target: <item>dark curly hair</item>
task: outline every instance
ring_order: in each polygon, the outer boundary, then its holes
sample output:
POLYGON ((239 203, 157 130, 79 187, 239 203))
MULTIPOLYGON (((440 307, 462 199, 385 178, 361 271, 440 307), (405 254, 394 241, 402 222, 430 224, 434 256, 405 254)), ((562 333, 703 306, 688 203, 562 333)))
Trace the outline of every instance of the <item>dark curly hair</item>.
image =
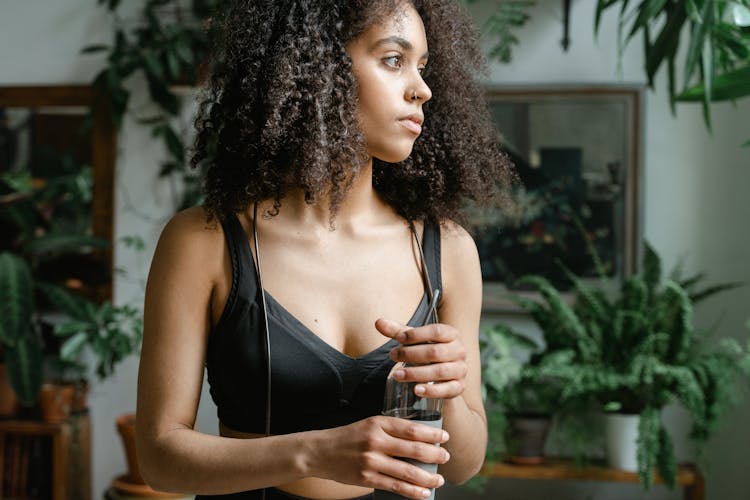
MULTIPOLYGON (((248 208, 253 202, 273 199, 276 214, 284 196, 291 189, 303 189, 307 203, 315 202, 324 193, 329 196, 332 219, 366 156, 364 137, 357 123, 357 84, 345 46, 374 23, 401 7, 407 0, 236 0, 223 14, 212 21, 215 51, 211 58, 210 80, 204 91, 195 125, 197 130, 192 164, 205 170, 205 203, 210 219, 248 208)), ((409 220, 422 218, 463 220, 462 210, 468 200, 481 202, 503 194, 513 177, 508 158, 502 153, 489 118, 482 88, 474 79, 484 67, 484 60, 477 43, 477 34, 463 9, 451 0, 410 1, 423 20, 430 53, 429 72, 423 77, 434 95, 424 108, 430 124, 416 140, 410 157, 395 166, 373 158, 373 181, 375 189, 395 210, 409 220)))

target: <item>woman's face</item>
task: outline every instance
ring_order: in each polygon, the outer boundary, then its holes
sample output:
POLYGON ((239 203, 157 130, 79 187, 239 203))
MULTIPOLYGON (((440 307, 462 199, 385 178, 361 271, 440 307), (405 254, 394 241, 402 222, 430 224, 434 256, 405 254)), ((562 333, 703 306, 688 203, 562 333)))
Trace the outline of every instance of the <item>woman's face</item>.
POLYGON ((367 151, 370 156, 392 163, 403 161, 411 153, 414 142, 421 132, 423 120, 423 105, 431 96, 431 92, 421 77, 427 62, 427 42, 423 23, 418 13, 407 1, 396 12, 372 26, 348 44, 347 49, 353 63, 353 71, 358 83, 358 118, 366 140, 367 151))

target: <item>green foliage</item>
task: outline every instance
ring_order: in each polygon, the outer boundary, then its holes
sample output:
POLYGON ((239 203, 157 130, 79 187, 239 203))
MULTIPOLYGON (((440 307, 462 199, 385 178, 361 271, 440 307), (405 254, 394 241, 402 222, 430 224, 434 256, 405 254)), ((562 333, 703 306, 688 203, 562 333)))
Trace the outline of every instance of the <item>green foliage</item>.
MULTIPOLYGON (((77 357, 82 347, 79 336, 62 345, 62 352, 57 352, 57 343, 44 345, 39 334, 43 320, 42 313, 60 312, 84 325, 81 329, 91 336, 85 339, 95 347, 94 352, 99 358, 97 373, 103 378, 111 374, 115 365, 136 348, 141 338, 140 313, 130 306, 114 307, 110 303, 99 304, 69 291, 60 285, 74 275, 56 271, 53 278, 44 268, 59 258, 89 257, 98 249, 106 247, 109 243, 90 234, 91 168, 67 162, 63 157, 50 165, 48 177, 32 179, 28 169, 0 176, 0 192, 3 202, 0 206, 0 222, 10 236, 1 242, 0 263, 0 342, 8 368, 11 385, 23 404, 32 405, 36 403, 44 374, 45 353, 49 359, 48 364, 57 378, 83 375, 86 367, 77 357)), ((139 242, 135 239, 129 243, 137 248, 139 242)))
POLYGON ((691 436, 700 443, 709 438, 723 412, 737 400, 737 383, 740 377, 749 379, 750 352, 731 338, 709 345, 707 333, 696 328, 693 323, 693 304, 724 291, 737 287, 739 283, 725 283, 698 289, 703 273, 683 280, 675 270, 671 279, 663 277, 661 259, 647 243, 643 255, 642 272, 624 280, 618 293, 611 297, 599 286, 589 284, 566 270, 575 290, 572 303, 568 303, 557 290, 540 276, 527 276, 522 280, 541 295, 538 301, 517 297, 513 298, 532 318, 542 330, 547 349, 535 369, 535 376, 566 381, 559 400, 566 404, 582 404, 593 397, 605 410, 640 414, 638 453, 639 471, 644 487, 651 486, 653 467, 657 468, 668 484, 673 484, 675 467, 671 441, 659 418, 661 407, 672 402, 680 403, 691 415, 693 420, 691 436))
MULTIPOLYGON (((497 324, 480 332, 480 346, 482 370, 482 390, 488 421, 488 446, 486 452, 486 461, 490 462, 502 459, 510 451, 507 433, 509 416, 546 416, 551 418, 559 407, 565 381, 546 372, 555 371, 549 367, 565 362, 564 358, 552 354, 548 356, 541 345, 529 337, 516 331, 504 324, 497 324)), ((484 484, 474 483, 470 486, 475 489, 481 489, 484 484)))
POLYGON ((152 136, 163 141, 167 157, 159 168, 159 177, 175 176, 182 180, 186 190, 177 210, 200 203, 200 174, 189 169, 183 133, 175 126, 172 118, 179 116, 182 106, 177 86, 194 85, 203 77, 210 43, 206 28, 212 16, 222 12, 230 3, 216 0, 193 0, 188 4, 180 0, 142 0, 135 23, 132 19, 124 20, 118 16, 119 0, 97 0, 98 4, 104 6, 113 16, 113 39, 110 45, 91 45, 81 49, 84 54, 106 53, 106 64, 94 78, 93 85, 108 97, 113 118, 118 128, 127 112, 131 96, 126 84, 135 74, 141 75, 147 82, 148 98, 159 110, 154 116, 135 118, 138 123, 151 128, 152 136))
POLYGON ((41 364, 36 363, 41 357, 41 349, 31 322, 34 305, 33 294, 33 281, 30 268, 22 258, 9 252, 1 252, 0 257, 0 343, 3 347, 5 359, 7 363, 10 383, 19 399, 26 404, 33 404, 41 386, 41 364))
MULTIPOLYGON (((513 46, 519 43, 514 31, 525 25, 531 17, 529 13, 536 3, 532 0, 504 0, 495 3, 495 10, 488 18, 484 25, 484 31, 494 40, 488 56, 503 63, 509 63, 512 58, 513 46)), ((466 0, 466 3, 477 3, 478 0, 466 0)))
POLYGON ((109 303, 104 303, 97 307, 94 303, 76 296, 60 287, 46 286, 43 293, 63 312, 71 319, 55 326, 55 335, 65 339, 60 351, 60 360, 75 367, 85 348, 88 347, 97 359, 95 371, 100 379, 104 379, 112 375, 117 364, 138 350, 142 339, 143 326, 140 311, 133 307, 127 305, 116 307, 109 303))
POLYGON ((598 0, 594 24, 596 33, 599 27, 602 13, 612 7, 619 5, 618 41, 621 45, 620 52, 639 32, 643 40, 646 76, 651 87, 660 68, 666 65, 668 73, 668 89, 673 112, 675 102, 702 102, 706 126, 711 129, 710 102, 743 98, 750 95, 750 0, 688 0, 684 1, 648 0, 632 3, 627 0, 598 0), (682 90, 678 92, 677 63, 682 63, 682 90), (683 44, 681 37, 684 32, 688 33, 687 42, 683 44))

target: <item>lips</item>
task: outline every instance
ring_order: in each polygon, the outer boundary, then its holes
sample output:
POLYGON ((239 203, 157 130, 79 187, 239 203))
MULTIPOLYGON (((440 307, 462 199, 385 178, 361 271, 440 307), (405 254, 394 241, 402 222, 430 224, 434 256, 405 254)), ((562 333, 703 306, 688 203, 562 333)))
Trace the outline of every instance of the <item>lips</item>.
POLYGON ((423 119, 422 115, 416 114, 412 114, 399 119, 399 123, 411 132, 417 135, 421 134, 422 128, 423 119))

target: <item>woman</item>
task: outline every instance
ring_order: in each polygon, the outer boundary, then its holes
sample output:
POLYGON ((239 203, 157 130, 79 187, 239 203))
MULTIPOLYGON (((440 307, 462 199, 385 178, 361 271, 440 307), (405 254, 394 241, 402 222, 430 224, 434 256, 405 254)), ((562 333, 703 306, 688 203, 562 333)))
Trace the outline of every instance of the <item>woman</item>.
POLYGON ((238 1, 221 22, 211 80, 197 120, 195 164, 207 165, 205 205, 178 213, 165 227, 154 255, 146 292, 145 329, 138 383, 137 440, 139 462, 146 481, 159 490, 247 498, 293 498, 336 499, 368 497, 375 488, 417 499, 448 480, 460 484, 480 470, 486 444, 486 420, 481 400, 478 331, 481 302, 481 274, 474 240, 456 222, 466 201, 487 199, 510 177, 505 159, 498 151, 479 88, 472 79, 481 62, 473 31, 460 8, 448 1, 297 1, 238 1), (444 398, 442 430, 381 414, 384 381, 395 360, 418 364, 400 374, 404 380, 420 382, 414 390, 428 398, 444 398), (220 422, 220 437, 193 430, 205 364, 220 422), (416 321, 427 311, 427 300, 438 288, 442 294, 437 308, 441 323, 419 326, 416 321), (394 456, 441 464, 437 474, 430 474, 394 456))

